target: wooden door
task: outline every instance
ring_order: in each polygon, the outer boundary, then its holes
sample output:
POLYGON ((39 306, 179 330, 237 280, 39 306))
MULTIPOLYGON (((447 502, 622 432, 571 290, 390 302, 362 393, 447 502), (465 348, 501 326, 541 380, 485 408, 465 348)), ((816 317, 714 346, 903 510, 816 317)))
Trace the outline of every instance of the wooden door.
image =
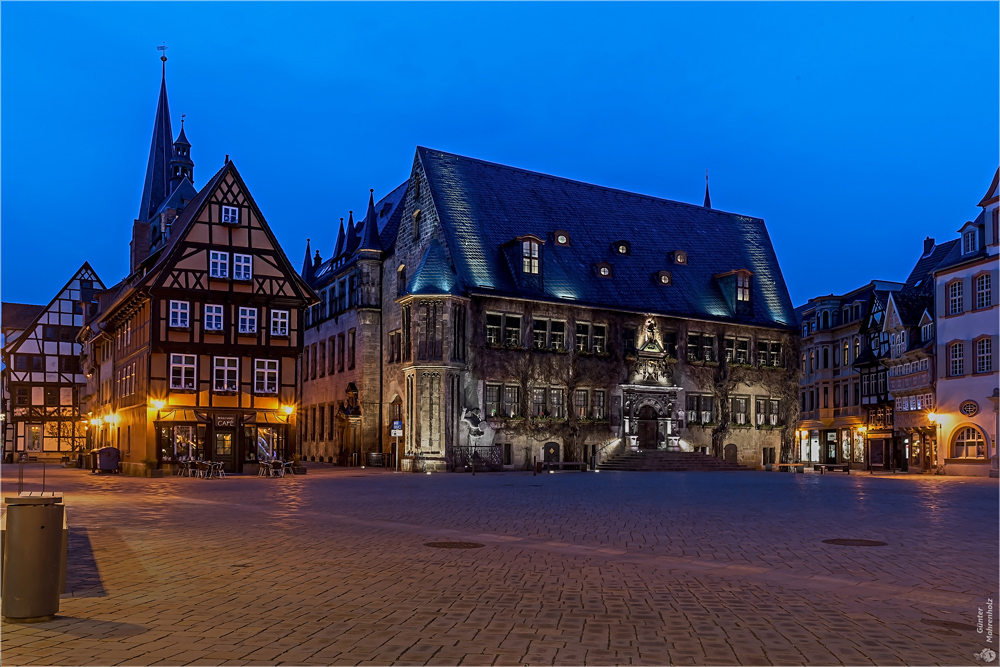
POLYGON ((644 406, 640 411, 638 417, 638 427, 637 431, 638 439, 638 447, 645 449, 654 449, 658 448, 658 424, 655 411, 651 406, 644 406))

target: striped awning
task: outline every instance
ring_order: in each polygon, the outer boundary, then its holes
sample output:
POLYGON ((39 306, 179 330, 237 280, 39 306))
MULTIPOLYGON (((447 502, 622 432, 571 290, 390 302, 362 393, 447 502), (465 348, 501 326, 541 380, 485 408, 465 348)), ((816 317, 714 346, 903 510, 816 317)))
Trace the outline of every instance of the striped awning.
POLYGON ((209 421, 206 414, 192 409, 179 409, 163 409, 159 411, 156 421, 167 422, 199 422, 204 423, 209 421))
POLYGON ((243 424, 273 424, 288 425, 288 416, 281 413, 270 411, 258 411, 251 413, 245 413, 243 416, 243 424))

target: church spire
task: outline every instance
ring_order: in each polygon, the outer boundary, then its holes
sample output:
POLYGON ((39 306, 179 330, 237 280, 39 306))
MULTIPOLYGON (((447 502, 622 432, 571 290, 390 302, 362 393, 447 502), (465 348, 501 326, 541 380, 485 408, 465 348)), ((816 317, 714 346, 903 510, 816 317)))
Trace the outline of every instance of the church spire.
POLYGON ((349 254, 353 253, 358 247, 359 241, 355 224, 353 220, 353 211, 349 211, 349 216, 347 226, 347 231, 346 244, 344 250, 349 254))
POLYGON ((314 275, 310 244, 311 240, 307 238, 307 243, 301 272, 300 273, 307 284, 311 284, 314 275))
POLYGON ((184 125, 185 114, 181 115, 181 129, 178 137, 174 140, 173 145, 172 158, 170 164, 170 191, 176 190, 185 177, 193 184, 193 172, 194 164, 191 158, 190 153, 191 145, 186 136, 184 125))
POLYGON ((709 190, 709 182, 708 169, 706 169, 706 183, 704 203, 704 207, 710 209, 712 208, 709 190))
POLYGON ((377 215, 375 209, 373 196, 374 190, 371 189, 365 225, 360 245, 360 250, 364 250, 380 252, 382 249, 379 237, 377 215))
POLYGON ((163 52, 160 59, 162 63, 161 84, 154 123, 153 132, 139 212, 137 218, 143 221, 151 220, 158 207, 170 193, 170 167, 169 163, 173 156, 172 140, 173 136, 171 127, 165 79, 166 46, 157 48, 163 52))

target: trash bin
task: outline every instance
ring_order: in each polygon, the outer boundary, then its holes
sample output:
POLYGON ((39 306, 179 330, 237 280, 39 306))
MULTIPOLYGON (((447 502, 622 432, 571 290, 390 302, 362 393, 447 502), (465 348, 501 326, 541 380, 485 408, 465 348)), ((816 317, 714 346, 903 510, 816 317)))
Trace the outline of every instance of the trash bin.
POLYGON ((66 537, 64 533, 65 507, 61 493, 45 492, 34 492, 6 498, 7 512, 4 518, 5 527, 3 545, 2 589, 0 613, 6 620, 14 622, 30 622, 51 620, 58 611, 64 579, 66 537))
POLYGON ((110 472, 115 473, 119 471, 120 457, 120 451, 114 447, 105 447, 95 451, 96 458, 94 470, 98 472, 110 472))

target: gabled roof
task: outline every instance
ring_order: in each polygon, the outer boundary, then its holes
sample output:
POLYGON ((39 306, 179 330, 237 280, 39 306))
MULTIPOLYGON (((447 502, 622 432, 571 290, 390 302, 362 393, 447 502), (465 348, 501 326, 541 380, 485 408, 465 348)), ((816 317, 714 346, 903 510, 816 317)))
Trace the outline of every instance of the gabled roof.
POLYGON ((6 331, 11 330, 24 330, 33 322, 38 315, 46 309, 44 305, 26 304, 11 302, 3 302, 0 306, 0 330, 6 331))
MULTIPOLYGON (((3 328, 6 329, 6 309, 7 305, 25 306, 38 309, 32 319, 20 322, 25 325, 19 328, 25 331, 35 328, 43 314, 51 308, 60 297, 69 287, 74 280, 81 279, 93 279, 95 283, 95 289, 104 288, 104 284, 89 263, 85 261, 56 293, 46 306, 33 306, 26 304, 3 304, 1 308, 4 312, 0 319, 4 321, 3 328)), ((5 340, 4 350, 14 351, 23 337, 19 336, 12 340, 5 340)))
POLYGON ((987 206, 992 203, 998 201, 998 186, 1000 186, 1000 168, 998 168, 986 193, 978 204, 978 206, 983 207, 987 206))
POLYGON ((531 298, 717 320, 731 320, 735 316, 712 276, 742 268, 752 272, 752 314, 739 318, 742 323, 792 328, 797 320, 765 224, 761 219, 565 179, 419 147, 416 156, 422 165, 461 289, 503 295, 518 295, 520 291, 500 248, 515 238, 531 233, 545 240, 542 291, 532 291, 531 298), (674 250, 684 250, 690 259, 686 265, 671 265, 668 253, 674 250), (623 239, 631 242, 631 255, 615 255, 611 243, 623 239), (659 270, 671 270, 673 286, 658 286, 653 278, 659 270), (551 239, 556 229, 568 231, 570 245, 557 247, 551 239), (594 268, 601 261, 613 264, 613 277, 599 277, 594 268))
POLYGON ((959 239, 955 239, 933 246, 930 252, 919 258, 906 280, 904 289, 908 291, 917 291, 921 293, 933 294, 933 272, 943 260, 958 244, 959 239))
MULTIPOLYGON (((889 293, 889 301, 904 327, 917 327, 925 310, 933 309, 933 293, 926 294, 911 292, 901 291, 889 293)), ((885 311, 889 313, 889 305, 885 311)))
POLYGON ((307 302, 313 302, 317 299, 309 286, 303 281, 299 273, 293 268, 262 214, 236 167, 234 161, 227 161, 223 166, 202 188, 176 219, 173 223, 170 237, 162 248, 153 253, 139 265, 134 273, 108 292, 117 290, 114 299, 97 319, 102 320, 138 289, 149 287, 159 274, 159 270, 172 262, 177 252, 179 240, 183 238, 191 225, 200 215, 209 198, 227 174, 231 174, 247 199, 247 205, 251 207, 262 224, 262 228, 275 251, 280 262, 307 302))
POLYGON ((170 182, 169 162, 173 155, 173 137, 170 120, 165 80, 165 61, 164 59, 159 96, 154 121, 154 125, 139 211, 137 219, 147 221, 152 218, 161 203, 170 193, 170 182))
POLYGON ((455 272, 441 245, 436 239, 431 239, 417 269, 409 281, 404 295, 446 295, 458 293, 455 272))

